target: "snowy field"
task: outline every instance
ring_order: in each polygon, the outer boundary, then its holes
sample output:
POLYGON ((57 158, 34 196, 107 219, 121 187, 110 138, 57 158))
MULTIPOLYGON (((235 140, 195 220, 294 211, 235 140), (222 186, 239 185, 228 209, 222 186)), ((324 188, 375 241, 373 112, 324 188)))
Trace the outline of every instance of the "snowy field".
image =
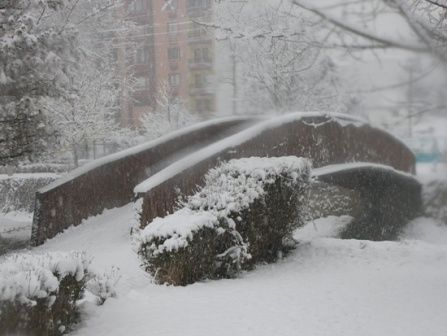
POLYGON ((346 222, 345 218, 325 218, 309 224, 296 232, 296 237, 302 241, 298 249, 277 264, 259 266, 255 271, 244 273, 239 279, 201 282, 187 287, 162 286, 153 284, 149 275, 140 268, 138 258, 132 250, 129 234, 133 213, 129 206, 111 210, 61 234, 35 250, 40 252, 82 250, 94 257, 93 266, 99 270, 106 270, 113 266, 120 267, 121 279, 117 285, 118 297, 109 300, 101 307, 86 304, 83 322, 72 335, 163 335, 200 336, 237 335, 276 336, 280 335, 341 336, 359 335, 396 336, 447 335, 447 229, 427 219, 419 219, 409 225, 401 240, 396 242, 373 242, 332 238, 346 222))
POLYGON ((261 266, 235 280, 210 281, 181 288, 155 285, 141 268, 129 242, 129 223, 132 218, 131 206, 110 210, 79 227, 70 229, 36 250, 43 251, 84 250, 94 256, 94 265, 101 270, 114 265, 119 266, 122 276, 117 286, 119 297, 108 300, 103 307, 87 307, 88 314, 74 335, 318 335, 443 335, 447 334, 446 306, 447 298, 447 230, 427 221, 414 224, 401 242, 377 242, 331 239, 343 222, 332 218, 311 223, 295 234, 304 241, 293 254, 277 264, 261 266))

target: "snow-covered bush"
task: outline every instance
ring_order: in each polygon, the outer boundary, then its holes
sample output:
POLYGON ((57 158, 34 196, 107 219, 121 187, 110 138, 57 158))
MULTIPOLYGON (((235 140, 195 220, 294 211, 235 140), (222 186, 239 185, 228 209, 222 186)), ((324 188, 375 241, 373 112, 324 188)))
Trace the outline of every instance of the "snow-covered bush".
POLYGON ((6 213, 14 211, 33 212, 34 208, 35 193, 39 189, 49 184, 59 177, 58 175, 50 173, 46 174, 17 174, 9 176, 7 175, 0 175, 0 212, 6 213))
POLYGON ((111 267, 113 268, 108 272, 104 272, 103 274, 98 274, 87 282, 86 285, 87 290, 97 297, 97 304, 101 305, 109 298, 116 297, 116 292, 115 287, 120 278, 119 273, 119 269, 115 267, 111 267))
POLYGON ((84 253, 76 252, 69 253, 33 254, 15 254, 5 258, 0 265, 0 332, 7 334, 57 335, 61 335, 68 331, 74 323, 79 321, 79 309, 78 302, 83 296, 87 281, 95 276, 89 270, 90 260, 84 253))
POLYGON ((429 182, 424 186, 423 190, 423 194, 424 210, 426 215, 430 217, 434 218, 446 224, 447 226, 447 179, 438 179, 429 182))
POLYGON ((158 282, 179 285, 186 285, 205 278, 224 278, 233 277, 242 269, 248 269, 258 262, 272 262, 290 249, 293 230, 302 224, 302 216, 301 207, 306 196, 310 173, 310 162, 306 159, 294 157, 268 158, 258 158, 254 157, 230 161, 210 170, 205 178, 205 186, 195 194, 185 200, 178 211, 164 218, 157 218, 139 233, 139 253, 147 270, 152 273, 158 282))
POLYGON ((230 226, 228 221, 220 220, 210 212, 194 211, 186 207, 164 218, 156 218, 141 234, 140 239, 139 253, 143 260, 147 271, 154 275, 157 282, 178 285, 186 285, 205 278, 233 277, 251 257, 247 251, 247 244, 236 230, 234 225, 230 226))

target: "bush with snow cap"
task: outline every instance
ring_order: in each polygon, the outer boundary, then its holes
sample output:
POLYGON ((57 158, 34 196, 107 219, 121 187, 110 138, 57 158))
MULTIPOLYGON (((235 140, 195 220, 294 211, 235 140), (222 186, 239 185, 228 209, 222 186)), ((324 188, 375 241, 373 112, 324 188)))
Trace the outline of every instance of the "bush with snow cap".
POLYGON ((301 209, 309 183, 311 165, 309 160, 295 157, 261 158, 253 157, 229 161, 209 171, 205 178, 205 186, 181 203, 180 209, 164 218, 157 218, 138 234, 139 246, 139 253, 147 270, 154 275, 157 282, 178 285, 186 285, 202 279, 228 278, 237 275, 241 270, 251 268, 255 264, 261 262, 273 262, 284 252, 290 249, 291 234, 302 222, 302 213, 301 209))
POLYGON ((90 260, 85 253, 77 252, 69 253, 27 254, 17 254, 8 256, 0 262, 0 331, 10 334, 55 335, 61 335, 68 331, 73 324, 79 321, 79 311, 78 302, 83 296, 87 281, 92 279, 95 275, 89 270, 90 260))

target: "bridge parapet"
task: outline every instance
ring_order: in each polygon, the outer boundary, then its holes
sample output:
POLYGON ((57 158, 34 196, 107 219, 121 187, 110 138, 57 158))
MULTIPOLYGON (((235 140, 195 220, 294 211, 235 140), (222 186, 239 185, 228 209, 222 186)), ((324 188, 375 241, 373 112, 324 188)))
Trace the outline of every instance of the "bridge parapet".
POLYGON ((158 171, 180 156, 186 155, 188 151, 192 151, 232 134, 254 122, 257 118, 231 117, 198 124, 170 134, 154 141, 96 160, 69 173, 36 193, 32 233, 32 245, 38 245, 73 225, 77 225, 90 216, 100 214, 103 210, 122 206, 131 202, 134 198, 133 189, 137 184, 158 171))
POLYGON ((221 161, 237 158, 256 156, 285 156, 292 155, 312 159, 314 167, 320 167, 333 164, 360 161, 387 165, 404 172, 415 173, 415 159, 413 153, 401 142, 386 132, 351 117, 337 114, 307 113, 298 113, 263 121, 247 129, 207 147, 171 165, 137 186, 135 190, 136 195, 143 199, 140 217, 140 223, 143 228, 156 217, 162 217, 174 210, 179 196, 190 195, 199 187, 203 185, 203 177, 208 170, 216 165, 221 161))

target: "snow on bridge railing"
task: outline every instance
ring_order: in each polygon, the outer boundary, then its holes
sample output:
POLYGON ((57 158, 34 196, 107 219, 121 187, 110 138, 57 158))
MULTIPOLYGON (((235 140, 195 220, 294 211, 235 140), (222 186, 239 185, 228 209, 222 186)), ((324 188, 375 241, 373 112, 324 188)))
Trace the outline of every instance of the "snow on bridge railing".
POLYGON ((349 163, 335 164, 313 169, 312 176, 318 178, 344 172, 354 171, 352 170, 358 171, 363 169, 374 170, 381 170, 389 172, 391 174, 395 174, 399 175, 404 178, 416 179, 415 178, 414 174, 398 170, 390 166, 382 164, 367 162, 347 162, 349 163))
POLYGON ((167 162, 176 156, 183 155, 189 150, 196 150, 197 147, 204 146, 236 132, 246 125, 260 119, 256 117, 227 117, 200 123, 169 134, 158 139, 102 158, 85 165, 69 173, 36 193, 35 209, 33 221, 32 243, 36 246, 72 225, 77 225, 90 216, 97 215, 104 210, 124 205, 132 201, 134 196, 133 189, 137 184, 158 170, 163 168, 163 162, 167 162))
POLYGON ((315 167, 321 167, 329 164, 362 161, 385 164, 409 173, 413 173, 415 168, 414 154, 398 139, 384 131, 369 125, 364 121, 347 115, 312 112, 308 113, 295 113, 262 121, 247 129, 210 145, 174 163, 136 186, 134 190, 138 197, 143 199, 140 215, 140 223, 143 228, 155 218, 161 217, 173 211, 179 196, 189 195, 199 186, 203 183, 202 179, 208 169, 212 168, 222 160, 254 156, 281 156, 292 155, 311 158, 315 167))
POLYGON ((344 125, 355 125, 360 126, 367 123, 361 119, 338 113, 304 112, 296 112, 298 113, 287 114, 283 116, 270 118, 236 134, 208 146, 176 162, 152 176, 135 187, 134 192, 138 194, 147 192, 153 188, 186 169, 195 165, 218 153, 242 144, 260 135, 264 132, 271 129, 277 128, 285 124, 302 120, 309 118, 315 118, 328 117, 320 124, 308 124, 308 126, 317 127, 321 126, 325 123, 332 121, 336 121, 344 125))
POLYGON ((178 130, 151 141, 105 156, 88 163, 66 174, 54 182, 39 190, 40 194, 56 188, 63 184, 71 181, 80 176, 100 167, 119 160, 124 159, 132 155, 136 155, 156 147, 167 142, 188 134, 208 128, 208 127, 218 125, 223 123, 239 121, 244 122, 255 118, 239 117, 223 117, 195 124, 178 130))

